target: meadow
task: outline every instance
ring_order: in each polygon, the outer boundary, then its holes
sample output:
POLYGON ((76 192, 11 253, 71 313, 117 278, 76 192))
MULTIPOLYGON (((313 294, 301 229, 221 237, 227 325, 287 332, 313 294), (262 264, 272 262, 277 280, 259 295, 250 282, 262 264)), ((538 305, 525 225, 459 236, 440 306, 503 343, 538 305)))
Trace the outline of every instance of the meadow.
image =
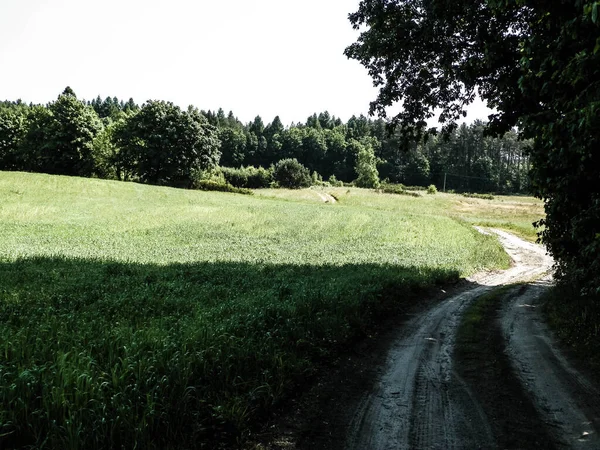
POLYGON ((440 194, 415 198, 351 188, 326 188, 339 202, 325 204, 315 190, 259 190, 254 196, 185 190, 111 181, 0 171, 0 448, 210 448, 232 439, 242 439, 250 427, 297 392, 327 358, 369 333, 382 313, 401 310, 420 299, 429 289, 481 270, 507 267, 509 259, 495 239, 475 232, 473 223, 514 229, 534 240, 530 219, 540 219, 541 204, 531 199, 502 198, 491 201, 440 194))

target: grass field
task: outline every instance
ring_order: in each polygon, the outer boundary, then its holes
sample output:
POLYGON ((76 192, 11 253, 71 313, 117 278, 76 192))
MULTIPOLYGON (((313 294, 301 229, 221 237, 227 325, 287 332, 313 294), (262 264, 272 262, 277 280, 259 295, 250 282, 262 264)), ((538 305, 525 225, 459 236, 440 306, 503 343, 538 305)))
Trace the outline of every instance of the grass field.
POLYGON ((37 448, 204 448, 224 439, 240 438, 249 425, 293 393, 314 371, 318 363, 368 331, 377 315, 414 303, 428 288, 483 269, 506 267, 509 259, 495 240, 474 231, 471 224, 490 223, 534 236, 524 223, 540 209, 532 200, 494 199, 516 213, 503 215, 490 201, 441 195, 416 198, 375 193, 358 189, 330 189, 340 202, 326 205, 314 191, 264 190, 252 196, 181 190, 110 181, 31 174, 0 172, 0 448, 31 446, 37 448))

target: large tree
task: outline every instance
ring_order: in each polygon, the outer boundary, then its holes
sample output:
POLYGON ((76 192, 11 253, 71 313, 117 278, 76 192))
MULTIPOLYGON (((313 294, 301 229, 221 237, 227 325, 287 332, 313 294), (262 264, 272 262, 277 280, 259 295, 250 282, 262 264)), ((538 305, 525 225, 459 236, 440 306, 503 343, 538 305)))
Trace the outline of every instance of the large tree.
POLYGON ((391 119, 392 125, 401 125, 405 143, 424 135, 428 118, 432 117, 436 108, 441 108, 441 119, 450 129, 477 93, 498 112, 490 117, 489 132, 502 133, 517 125, 521 138, 533 138, 530 154, 533 168, 530 175, 534 193, 546 201, 546 216, 541 236, 557 262, 557 275, 560 280, 574 284, 585 293, 600 294, 600 98, 600 2, 585 0, 362 0, 357 12, 350 15, 351 24, 362 31, 358 41, 346 49, 346 55, 359 61, 366 67, 380 89, 377 99, 371 103, 371 112, 385 117, 390 106, 400 103, 403 109, 391 119))
POLYGON ((147 183, 182 187, 189 186, 193 180, 195 171, 209 169, 217 165, 220 156, 218 135, 215 127, 209 124, 204 116, 198 111, 194 109, 183 111, 172 103, 161 101, 149 101, 144 104, 139 112, 127 120, 122 127, 114 131, 114 141, 120 149, 119 156, 121 166, 141 181, 147 183))
POLYGON ((46 173, 79 176, 89 176, 94 172, 93 141, 102 129, 102 124, 93 108, 78 100, 72 89, 68 86, 57 100, 49 105, 46 111, 33 109, 29 117, 30 125, 24 146, 26 151, 35 153, 39 170, 46 173))

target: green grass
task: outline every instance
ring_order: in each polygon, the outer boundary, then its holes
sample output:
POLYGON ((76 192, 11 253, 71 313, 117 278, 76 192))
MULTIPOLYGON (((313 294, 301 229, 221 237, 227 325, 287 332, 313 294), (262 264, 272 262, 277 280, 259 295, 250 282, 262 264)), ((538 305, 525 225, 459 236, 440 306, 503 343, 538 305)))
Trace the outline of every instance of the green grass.
POLYGON ((430 287, 485 268, 507 267, 508 258, 494 238, 478 234, 452 207, 454 200, 445 196, 401 197, 356 189, 331 189, 341 202, 325 205, 314 191, 258 190, 254 196, 181 190, 119 182, 30 174, 0 172, 0 447, 71 448, 177 448, 211 447, 218 440, 241 438, 249 426, 294 392, 315 370, 319 362, 366 333, 378 315, 402 308, 430 287))
MULTIPOLYGON (((438 215, 446 216, 473 225, 503 229, 532 242, 536 241, 537 237, 536 231, 532 224, 544 217, 543 203, 539 200, 532 197, 520 196, 495 196, 493 200, 488 200, 476 198, 466 198, 459 194, 451 194, 439 193, 412 199, 399 199, 388 193, 375 194, 371 191, 353 188, 324 188, 323 191, 333 194, 344 205, 365 207, 372 209, 392 211, 403 214, 408 213, 419 216, 438 215)), ((290 191, 282 190, 267 189, 255 191, 257 195, 274 198, 317 202, 321 201, 314 190, 290 191)))

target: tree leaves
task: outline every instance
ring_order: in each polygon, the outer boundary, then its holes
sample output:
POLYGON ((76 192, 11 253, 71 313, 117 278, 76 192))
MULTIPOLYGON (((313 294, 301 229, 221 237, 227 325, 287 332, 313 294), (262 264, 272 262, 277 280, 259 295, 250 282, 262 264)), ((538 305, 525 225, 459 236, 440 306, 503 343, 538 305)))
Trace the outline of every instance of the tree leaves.
POLYGON ((593 112, 600 99, 600 37, 598 13, 600 2, 567 2, 560 0, 532 3, 523 1, 479 0, 362 0, 357 12, 348 16, 354 28, 363 30, 357 41, 346 49, 345 54, 364 65, 380 90, 377 99, 371 103, 371 112, 385 117, 390 106, 399 102, 403 108, 391 121, 400 124, 405 146, 424 135, 426 121, 437 107, 442 109, 441 117, 448 131, 474 97, 474 88, 498 112, 492 116, 488 132, 498 134, 518 125, 521 137, 534 139, 530 152, 532 163, 531 179, 536 194, 545 200, 547 217, 541 236, 558 263, 557 277, 580 288, 585 293, 600 290, 600 256, 591 250, 600 227, 600 153, 600 115, 593 112))

